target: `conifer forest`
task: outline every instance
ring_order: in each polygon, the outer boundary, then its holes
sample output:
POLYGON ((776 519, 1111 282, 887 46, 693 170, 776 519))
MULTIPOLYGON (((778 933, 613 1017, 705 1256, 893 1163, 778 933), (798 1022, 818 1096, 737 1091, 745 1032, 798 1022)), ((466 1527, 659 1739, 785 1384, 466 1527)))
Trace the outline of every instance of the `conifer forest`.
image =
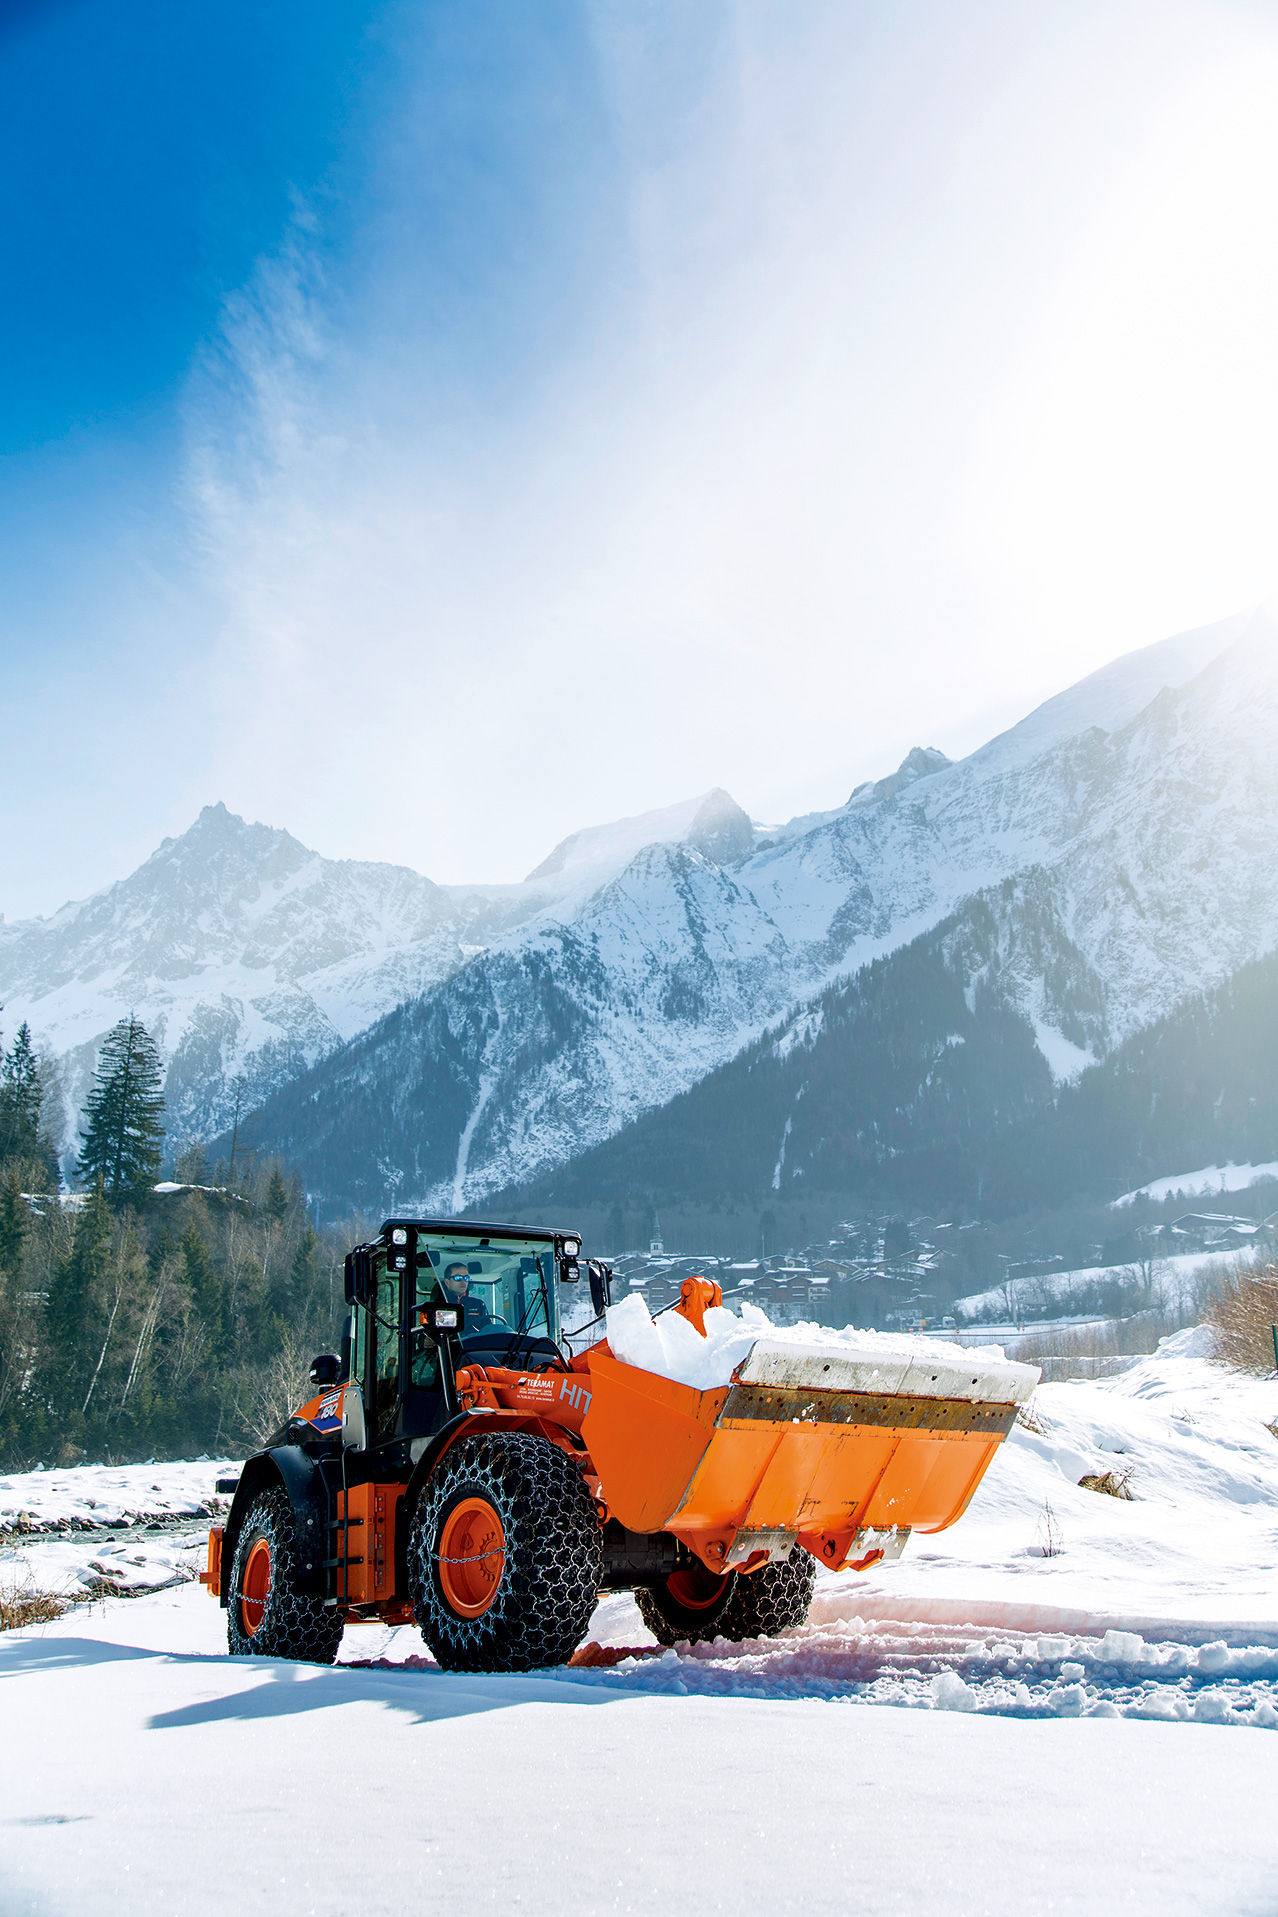
POLYGON ((312 1357, 340 1335, 342 1254, 352 1239, 347 1227, 319 1236, 313 1228, 298 1180, 276 1161, 258 1163, 250 1148, 211 1166, 198 1144, 180 1153, 171 1180, 161 1181, 164 1129, 159 1059, 146 1027, 130 1015, 104 1040, 84 1115, 76 1191, 60 1194, 54 1137, 59 1118, 56 1084, 42 1067, 25 1024, 0 1052, 0 1470, 177 1455, 226 1455, 269 1438, 296 1400, 312 1357))

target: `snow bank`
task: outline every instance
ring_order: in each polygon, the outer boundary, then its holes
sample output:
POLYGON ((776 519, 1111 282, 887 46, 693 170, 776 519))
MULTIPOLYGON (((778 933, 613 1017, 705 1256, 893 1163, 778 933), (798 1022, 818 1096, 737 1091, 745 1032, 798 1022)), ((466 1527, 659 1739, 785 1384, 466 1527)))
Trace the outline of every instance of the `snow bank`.
MULTIPOLYGON (((1273 1910, 1273 1839, 1268 1804, 1278 1740, 1224 1729, 1231 1708, 1218 1686, 1182 1695, 1166 1680, 1135 1722, 1114 1721, 1115 1705, 1085 1705, 1063 1668, 1035 1664, 1036 1645, 950 1650, 859 1630, 822 1650, 820 1638, 659 1654, 611 1669, 504 1675, 286 1664, 224 1656, 224 1614, 191 1587, 0 1637, 5 1736, 0 1746, 4 1912, 144 1917, 229 1906, 241 1917, 320 1911, 391 1917, 410 1909, 584 1913, 731 1909, 745 1917, 792 1909, 816 1917, 853 1907, 864 1917, 933 1910, 1064 1917, 1220 1917, 1273 1910), (378 1832, 378 1869, 369 1871, 367 1847, 337 1839, 332 1791, 310 1787, 317 1752, 339 1752, 345 1821, 378 1832), (601 1812, 600 1779, 615 1774, 624 1752, 625 1783, 601 1812), (423 1781, 449 1777, 424 1820, 423 1781), (865 1684, 867 1655, 883 1673, 865 1684)), ((384 1632, 352 1626, 354 1655, 376 1657, 384 1632)))
POLYGON ((218 1476, 239 1474, 240 1462, 202 1458, 196 1461, 116 1467, 94 1466, 41 1470, 0 1477, 0 1530, 46 1529, 59 1525, 111 1526, 138 1520, 207 1515, 209 1497, 213 1497, 218 1476))
POLYGON ((751 1380, 781 1384, 809 1382, 801 1375, 810 1365, 819 1367, 826 1388, 883 1392, 907 1390, 925 1395, 995 1398, 1001 1402, 1024 1401, 1038 1378, 1035 1369, 1008 1361, 997 1346, 983 1347, 979 1354, 941 1340, 848 1327, 837 1329, 805 1322, 789 1327, 776 1327, 763 1310, 745 1302, 738 1315, 725 1307, 711 1307, 704 1314, 705 1337, 679 1313, 668 1308, 653 1319, 642 1296, 632 1294, 607 1310, 606 1331, 611 1350, 620 1361, 699 1390, 722 1388, 743 1365, 751 1380))

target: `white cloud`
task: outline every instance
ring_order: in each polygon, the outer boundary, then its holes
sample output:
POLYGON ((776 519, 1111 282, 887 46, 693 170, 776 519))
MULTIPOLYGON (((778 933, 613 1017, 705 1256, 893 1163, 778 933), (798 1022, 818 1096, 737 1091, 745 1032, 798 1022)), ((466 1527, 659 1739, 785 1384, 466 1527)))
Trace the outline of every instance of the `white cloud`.
POLYGON ((920 8, 886 26, 842 7, 725 9, 720 36, 696 36, 695 83, 674 84, 688 40, 673 9, 595 11, 601 97, 625 196, 590 334, 547 349, 520 403, 439 389, 437 312, 408 298, 393 221, 357 261, 335 266, 310 219, 229 312, 219 379, 204 372, 193 416, 192 468, 212 582, 226 609, 215 777, 227 803, 287 824, 328 851, 403 858, 438 877, 518 877, 565 831, 721 782, 762 814, 840 801, 856 777, 885 771, 911 742, 974 746, 989 714, 1028 704, 1117 652, 1231 610, 1263 590, 1273 520, 1274 144, 1267 117, 1278 41, 1268 20, 1218 5, 920 8))

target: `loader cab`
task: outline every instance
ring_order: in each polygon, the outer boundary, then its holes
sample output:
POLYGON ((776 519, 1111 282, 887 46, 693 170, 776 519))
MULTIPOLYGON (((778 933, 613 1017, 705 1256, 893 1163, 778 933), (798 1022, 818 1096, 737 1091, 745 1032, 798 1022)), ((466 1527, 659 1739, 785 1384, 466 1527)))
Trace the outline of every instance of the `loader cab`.
POLYGON ((347 1255, 345 1296, 352 1311, 347 1375, 362 1387, 369 1445, 374 1449, 412 1444, 438 1431, 450 1415, 438 1346, 421 1327, 420 1314, 427 1305, 456 1304, 462 1317, 457 1362, 535 1370, 562 1364, 559 1283, 577 1281, 580 1238, 576 1232, 418 1219, 386 1220, 376 1240, 347 1255))

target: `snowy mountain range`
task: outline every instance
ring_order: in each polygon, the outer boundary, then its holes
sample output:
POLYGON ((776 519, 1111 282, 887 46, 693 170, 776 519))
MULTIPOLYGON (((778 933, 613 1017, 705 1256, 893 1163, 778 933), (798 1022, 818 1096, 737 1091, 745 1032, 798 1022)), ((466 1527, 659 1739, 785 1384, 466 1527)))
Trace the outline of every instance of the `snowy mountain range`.
POLYGON ((227 1125, 237 1076, 257 1114, 256 1142, 301 1164, 308 1186, 330 1203, 459 1210, 565 1163, 680 1095, 762 1036, 782 1047, 814 1043, 824 992, 981 899, 986 933, 970 947, 965 993, 996 982, 1000 1005, 1023 1024, 1049 1081, 1063 1082, 1184 1000, 1278 945, 1277 647, 1272 622, 1253 614, 1134 653, 1069 689, 960 764, 917 748, 893 775, 858 787, 845 806, 762 833, 724 792, 567 839, 521 886, 444 888, 399 867, 322 860, 289 836, 212 809, 122 883, 45 921, 0 928, 0 994, 7 1028, 23 1016, 65 1062, 72 1103, 80 1096, 98 1037, 123 1010, 135 1009, 162 1040, 173 1135, 212 1135, 227 1125))
POLYGON ((667 840, 717 850, 750 846, 751 823, 724 793, 713 792, 680 805, 579 833, 562 843, 524 884, 445 888, 402 866, 322 858, 283 830, 247 823, 219 804, 208 806, 184 835, 167 841, 130 877, 47 918, 0 926, 0 1001, 9 1033, 24 1019, 59 1063, 69 1112, 81 1109, 101 1039, 121 1015, 134 1010, 157 1041, 166 1062, 167 1119, 171 1140, 212 1136, 231 1120, 237 1097, 246 1111, 401 1003, 446 980, 494 941, 549 911, 569 910, 644 848, 667 840))

